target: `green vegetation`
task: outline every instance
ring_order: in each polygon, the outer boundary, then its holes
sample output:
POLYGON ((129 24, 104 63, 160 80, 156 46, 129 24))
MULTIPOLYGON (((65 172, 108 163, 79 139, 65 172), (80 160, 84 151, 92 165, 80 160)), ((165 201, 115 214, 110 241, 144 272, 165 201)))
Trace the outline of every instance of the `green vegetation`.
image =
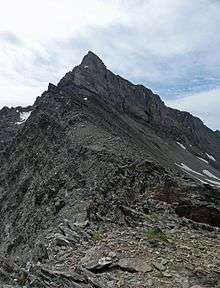
POLYGON ((156 227, 157 228, 153 228, 148 231, 147 231, 146 235, 146 239, 152 241, 157 240, 155 241, 168 242, 168 239, 166 235, 161 229, 156 227))
POLYGON ((103 234, 102 234, 98 231, 94 231, 92 235, 92 240, 96 242, 103 240, 104 236, 103 234))

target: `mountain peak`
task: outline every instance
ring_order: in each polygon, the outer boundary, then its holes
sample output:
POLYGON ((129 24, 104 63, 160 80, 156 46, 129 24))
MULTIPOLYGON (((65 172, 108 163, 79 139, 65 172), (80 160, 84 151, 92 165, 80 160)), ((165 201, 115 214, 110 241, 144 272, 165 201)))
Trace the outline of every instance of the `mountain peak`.
POLYGON ((83 58, 82 62, 81 62, 80 66, 83 66, 85 68, 90 68, 88 67, 93 68, 98 70, 101 69, 106 69, 106 67, 102 60, 94 53, 91 51, 89 51, 83 58))

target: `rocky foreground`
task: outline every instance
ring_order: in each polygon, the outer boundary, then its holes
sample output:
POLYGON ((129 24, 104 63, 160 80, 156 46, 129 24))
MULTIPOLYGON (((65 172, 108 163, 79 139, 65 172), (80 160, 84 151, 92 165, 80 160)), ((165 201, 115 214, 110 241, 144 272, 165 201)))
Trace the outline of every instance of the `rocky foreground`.
MULTIPOLYGON (((187 287, 219 287, 220 275, 220 237, 219 228, 213 225, 219 225, 219 213, 214 207, 214 202, 219 201, 216 197, 216 191, 210 187, 183 185, 182 183, 172 182, 168 176, 160 177, 163 169, 149 162, 142 163, 130 163, 118 168, 102 186, 90 200, 79 201, 74 207, 75 215, 71 215, 68 220, 61 214, 56 228, 50 228, 37 239, 31 251, 25 251, 17 257, 12 255, 1 257, 0 270, 1 287, 70 287, 187 287)), ((12 245, 7 252, 14 249, 12 245)))
POLYGON ((206 127, 200 120, 187 113, 171 109, 165 106, 161 99, 150 90, 140 85, 135 85, 109 71, 97 56, 90 52, 84 58, 81 64, 65 75, 57 85, 49 84, 48 90, 30 107, 4 108, 0 111, 0 269, 0 288, 28 287, 39 288, 45 287, 64 288, 103 288, 162 287, 191 288, 220 287, 220 143, 219 132, 215 132, 206 127))
POLYGON ((48 235, 44 244, 37 244, 34 256, 39 260, 34 264, 22 265, 18 259, 8 258, 1 258, 1 280, 8 284, 1 284, 1 287, 98 287, 102 288, 107 287, 197 287, 219 287, 219 248, 219 236, 216 231, 208 232, 198 228, 194 230, 191 223, 184 223, 172 215, 168 216, 161 212, 151 214, 145 222, 137 224, 136 228, 122 227, 115 225, 94 226, 87 222, 78 223, 72 226, 67 223, 60 224, 56 235, 48 235))

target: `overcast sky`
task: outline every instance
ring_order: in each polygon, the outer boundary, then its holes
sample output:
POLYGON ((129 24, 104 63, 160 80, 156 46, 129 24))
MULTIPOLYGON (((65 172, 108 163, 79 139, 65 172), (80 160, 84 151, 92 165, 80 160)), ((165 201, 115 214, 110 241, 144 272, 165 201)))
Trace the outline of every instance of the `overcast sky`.
POLYGON ((136 83, 143 84, 159 94, 166 103, 173 107, 189 111, 198 116, 212 129, 220 129, 220 32, 220 0, 79 0, 18 0, 8 0, 1 3, 0 18, 0 107, 5 105, 12 106, 33 104, 35 98, 47 88, 48 82, 57 83, 62 76, 80 62, 84 54, 91 50, 101 57, 109 69, 136 83))

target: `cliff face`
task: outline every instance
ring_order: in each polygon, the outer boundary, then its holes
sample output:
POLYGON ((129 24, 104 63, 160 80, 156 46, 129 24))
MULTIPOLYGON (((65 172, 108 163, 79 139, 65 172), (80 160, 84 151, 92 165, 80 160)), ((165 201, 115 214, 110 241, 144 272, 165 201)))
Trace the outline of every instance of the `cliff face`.
MULTIPOLYGON (((60 268, 57 258, 62 249, 69 255, 63 268, 64 272, 79 265, 72 260, 71 255, 83 262, 83 251, 101 243, 101 235, 113 229, 109 240, 112 245, 122 237, 126 243, 130 239, 130 227, 146 241, 142 227, 149 229, 153 227, 157 236, 164 238, 163 233, 159 231, 175 225, 177 231, 181 230, 182 236, 188 238, 185 226, 192 235, 193 228, 210 230, 216 236, 217 227, 220 227, 220 198, 219 194, 220 180, 220 142, 219 133, 211 131, 198 119, 187 113, 166 107, 158 95, 141 85, 135 85, 108 70, 100 59, 90 51, 84 58, 81 64, 65 75, 57 85, 49 84, 48 89, 38 98, 32 107, 4 108, 0 111, 1 162, 0 175, 0 251, 6 256, 17 256, 20 260, 19 267, 30 261, 35 268, 37 262, 41 270, 32 270, 37 280, 33 287, 51 287, 50 282, 56 282, 53 287, 66 286, 70 280, 72 287, 116 287, 116 282, 105 279, 103 286, 89 280, 97 273, 96 264, 92 269, 82 270, 79 282, 72 276, 66 276, 56 269, 60 268), (191 219, 186 223, 179 219, 177 215, 191 219), (119 233, 121 225, 128 238, 119 233), (148 215, 156 217, 149 221, 148 215)), ((144 272, 133 268, 120 266, 117 259, 101 267, 101 271, 110 264, 114 266, 113 270, 106 271, 107 274, 118 269, 123 272, 144 272)), ((143 274, 139 285, 134 275, 133 287, 140 287, 147 284, 143 274)), ((156 257, 153 245, 151 257, 156 257)), ((207 240, 208 244, 212 242, 210 233, 207 240)), ((139 250, 135 253, 140 262, 139 250)), ((181 287, 175 279, 175 287, 181 287)), ((12 280, 9 274, 8 284, 12 280)), ((139 245, 137 236, 135 244, 139 245)), ((167 246, 168 251, 174 249, 167 246)), ((151 242, 147 243, 149 249, 151 242)))
POLYGON ((219 161, 220 153, 220 139, 219 135, 211 130, 203 124, 201 120, 193 116, 189 113, 180 111, 166 107, 162 100, 150 90, 141 85, 134 85, 128 81, 114 74, 106 68, 102 61, 90 51, 84 58, 81 64, 65 75, 65 77, 58 83, 58 88, 70 91, 74 91, 76 86, 86 89, 95 94, 103 101, 110 103, 123 113, 133 113, 135 117, 140 117, 144 122, 161 136, 165 136, 177 141, 183 142, 190 150, 190 145, 193 145, 200 149, 206 159, 205 152, 213 154, 219 161))

